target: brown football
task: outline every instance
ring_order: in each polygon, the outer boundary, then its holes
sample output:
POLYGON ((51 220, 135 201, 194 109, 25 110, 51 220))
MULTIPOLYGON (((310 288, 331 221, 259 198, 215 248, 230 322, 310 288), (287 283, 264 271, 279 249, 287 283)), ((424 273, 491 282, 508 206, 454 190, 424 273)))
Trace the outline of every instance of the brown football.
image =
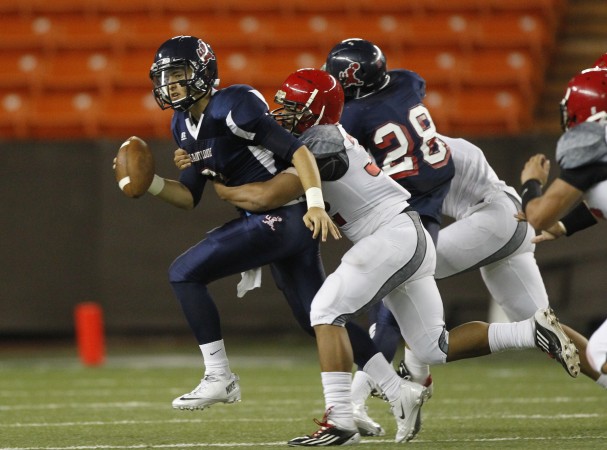
POLYGON ((153 156, 147 143, 138 137, 132 136, 121 145, 118 151, 116 159, 115 172, 116 180, 120 188, 126 196, 133 198, 139 197, 146 193, 153 179, 155 172, 155 165, 153 156))

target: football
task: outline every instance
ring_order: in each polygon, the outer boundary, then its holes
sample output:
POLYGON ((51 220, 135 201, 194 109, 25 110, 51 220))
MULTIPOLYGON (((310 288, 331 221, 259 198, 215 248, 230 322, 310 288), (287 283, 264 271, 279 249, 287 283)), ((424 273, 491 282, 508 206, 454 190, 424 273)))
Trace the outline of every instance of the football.
POLYGON ((116 156, 115 171, 116 180, 118 185, 125 195, 131 198, 137 198, 146 193, 153 179, 155 172, 155 165, 153 156, 147 143, 138 137, 132 136, 121 145, 116 156))

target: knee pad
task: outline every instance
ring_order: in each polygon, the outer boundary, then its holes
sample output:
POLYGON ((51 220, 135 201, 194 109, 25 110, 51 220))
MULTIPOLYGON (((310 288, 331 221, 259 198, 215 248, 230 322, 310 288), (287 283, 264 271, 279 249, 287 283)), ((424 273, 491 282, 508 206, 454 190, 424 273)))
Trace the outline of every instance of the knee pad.
POLYGON ((444 328, 437 328, 424 336, 414 340, 412 342, 408 341, 407 344, 420 361, 426 364, 431 365, 445 364, 446 362, 448 350, 448 342, 449 332, 444 328))

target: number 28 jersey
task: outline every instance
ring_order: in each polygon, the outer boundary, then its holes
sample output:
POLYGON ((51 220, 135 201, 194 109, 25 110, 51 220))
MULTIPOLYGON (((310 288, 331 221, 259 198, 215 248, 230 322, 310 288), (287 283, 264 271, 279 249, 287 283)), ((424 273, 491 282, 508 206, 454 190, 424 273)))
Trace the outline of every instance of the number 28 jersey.
POLYGON ((383 171, 409 191, 411 195, 409 203, 420 215, 429 216, 439 223, 441 222, 442 203, 449 190, 450 182, 454 175, 454 167, 449 148, 439 137, 434 123, 428 110, 423 103, 425 92, 425 82, 417 73, 399 69, 388 71, 390 80, 384 88, 372 94, 346 102, 340 122, 347 132, 359 141, 372 155, 378 165, 383 171))

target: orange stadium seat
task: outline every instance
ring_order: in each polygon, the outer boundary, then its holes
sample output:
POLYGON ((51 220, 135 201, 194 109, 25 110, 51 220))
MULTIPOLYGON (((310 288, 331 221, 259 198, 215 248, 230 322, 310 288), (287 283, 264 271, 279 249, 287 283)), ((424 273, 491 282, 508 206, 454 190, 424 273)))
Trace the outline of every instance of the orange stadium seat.
POLYGON ((261 33, 263 32, 260 19, 253 15, 240 15, 214 16, 206 14, 187 15, 190 22, 191 34, 209 43, 216 53, 220 55, 222 49, 226 48, 233 49, 247 49, 259 47, 260 43, 259 39, 261 33))
POLYGON ((535 0, 531 1, 527 0, 486 0, 487 5, 491 14, 498 15, 503 13, 530 14, 538 15, 544 18, 549 29, 552 33, 556 32, 567 6, 567 0, 535 0))
POLYGON ((38 78, 38 74, 43 71, 43 61, 40 54, 33 52, 8 50, 2 53, 2 64, 0 64, 0 89, 9 89, 27 92, 34 90, 38 78))
POLYGON ((406 44, 410 47, 430 48, 438 46, 443 48, 458 48, 462 50, 468 49, 472 46, 471 34, 476 24, 476 16, 471 15, 454 13, 455 14, 433 14, 430 21, 426 18, 412 17, 405 21, 407 27, 411 38, 406 44))
POLYGON ((356 2, 351 2, 348 0, 291 0, 290 3, 296 13, 321 13, 332 12, 342 14, 348 14, 352 12, 356 12, 357 7, 356 2))
POLYGON ((477 52, 472 52, 465 63, 463 71, 463 86, 474 90, 481 87, 516 89, 532 104, 536 102, 537 92, 534 88, 539 86, 541 75, 529 54, 524 52, 503 50, 484 50, 477 52))
POLYGON ((94 122, 94 96, 89 93, 66 91, 59 93, 52 93, 46 92, 42 95, 34 96, 30 101, 30 106, 27 112, 27 126, 29 136, 36 139, 76 139, 86 137, 92 138, 97 136, 97 131, 94 122))
MULTIPOLYGON (((336 23, 330 22, 323 14, 299 14, 295 16, 284 16, 277 20, 275 16, 261 15, 251 15, 241 16, 232 28, 240 32, 232 36, 238 40, 232 43, 242 48, 261 49, 284 49, 289 48, 298 49, 307 48, 321 49, 331 44, 333 40, 332 36, 336 23)), ((221 45, 225 44, 225 39, 220 38, 221 45)), ((235 20, 233 15, 230 20, 235 20)))
POLYGON ((85 0, 94 4, 96 11, 101 14, 128 14, 132 17, 150 15, 161 15, 165 1, 161 0, 85 0))
POLYGON ((354 6, 357 11, 363 15, 370 14, 386 13, 389 14, 400 14, 408 16, 412 14, 417 14, 424 15, 428 0, 416 0, 400 1, 402 2, 391 0, 352 0, 351 4, 354 6))
POLYGON ((149 76, 149 72, 154 59, 154 55, 155 49, 132 49, 121 54, 111 57, 111 71, 109 75, 109 82, 113 88, 121 88, 152 89, 152 84, 149 76))
POLYGON ((152 53, 165 41, 177 35, 193 35, 203 38, 193 32, 193 22, 185 15, 178 15, 162 17, 152 17, 137 15, 122 21, 122 32, 118 34, 122 41, 122 45, 127 49, 139 49, 144 48, 151 49, 152 53))
POLYGON ((429 13, 481 13, 487 10, 487 0, 447 0, 449 1, 441 0, 424 0, 424 9, 429 13))
POLYGON ((555 41, 554 35, 550 33, 546 24, 541 16, 526 14, 502 14, 498 15, 482 17, 478 21, 473 31, 474 46, 479 49, 488 48, 518 49, 530 52, 535 62, 543 68, 546 62, 547 52, 551 51, 555 41))
POLYGON ((118 16, 105 16, 83 17, 73 16, 61 16, 53 19, 53 28, 51 34, 54 48, 62 50, 65 49, 70 49, 74 50, 79 49, 104 49, 118 51, 122 48, 123 42, 123 20, 118 16))
POLYGON ((507 90, 478 89, 474 90, 463 90, 453 95, 450 100, 451 106, 449 118, 450 126, 460 134, 491 135, 512 135, 528 130, 531 123, 531 111, 528 103, 517 91, 507 90))
POLYGON ((423 49, 425 48, 412 48, 400 52, 396 52, 392 54, 386 54, 388 68, 391 69, 401 68, 411 70, 419 74, 426 82, 428 87, 441 88, 447 87, 456 89, 461 85, 463 60, 466 56, 458 51, 448 50, 443 50, 439 48, 423 49))
MULTIPOLYGON (((275 14, 277 19, 279 19, 280 15, 294 12, 295 8, 293 2, 286 1, 268 0, 242 1, 243 0, 224 0, 216 2, 208 2, 211 4, 216 4, 219 8, 219 13, 236 14, 252 14, 275 14)), ((169 0, 169 3, 180 3, 170 0, 169 0)), ((170 8, 168 5, 166 9, 170 8)))
POLYGON ((28 137, 27 130, 26 116, 29 103, 26 93, 17 93, 14 89, 0 91, 0 138, 5 139, 23 139, 28 137))
POLYGON ((251 73, 246 77, 251 80, 248 83, 259 90, 269 89, 271 93, 270 101, 272 101, 276 92, 289 74, 301 68, 319 68, 324 62, 324 54, 318 52, 287 50, 274 50, 252 55, 250 66, 251 73))
POLYGON ((6 15, 0 15, 0 30, 2 30, 0 40, 0 51, 11 50, 24 50, 28 51, 47 50, 52 50, 52 41, 50 38, 53 27, 53 23, 49 18, 41 16, 32 18, 26 17, 14 17, 6 15))
POLYGON ((111 61, 108 53, 92 51, 63 51, 45 59, 44 70, 39 75, 38 83, 43 90, 60 91, 108 91, 110 83, 111 61))
POLYGON ((154 138, 171 139, 170 125, 172 114, 171 110, 161 110, 157 104, 150 89, 137 89, 129 88, 112 91, 109 95, 103 96, 100 100, 98 107, 94 113, 99 130, 100 135, 108 138, 125 139, 132 135, 136 135, 142 138, 154 138))
MULTIPOLYGON (((352 38, 362 38, 368 40, 381 47, 384 52, 393 51, 398 51, 403 48, 404 44, 409 42, 414 39, 408 26, 408 20, 399 15, 385 15, 376 13, 349 19, 341 22, 341 26, 334 28, 342 34, 334 39, 334 45, 343 39, 352 38)), ((328 52, 332 46, 327 49, 328 52)))
POLYGON ((37 15, 50 15, 54 16, 65 15, 77 15, 81 17, 96 15, 97 9, 96 0, 76 1, 78 0, 25 0, 25 3, 29 3, 31 13, 37 15))

